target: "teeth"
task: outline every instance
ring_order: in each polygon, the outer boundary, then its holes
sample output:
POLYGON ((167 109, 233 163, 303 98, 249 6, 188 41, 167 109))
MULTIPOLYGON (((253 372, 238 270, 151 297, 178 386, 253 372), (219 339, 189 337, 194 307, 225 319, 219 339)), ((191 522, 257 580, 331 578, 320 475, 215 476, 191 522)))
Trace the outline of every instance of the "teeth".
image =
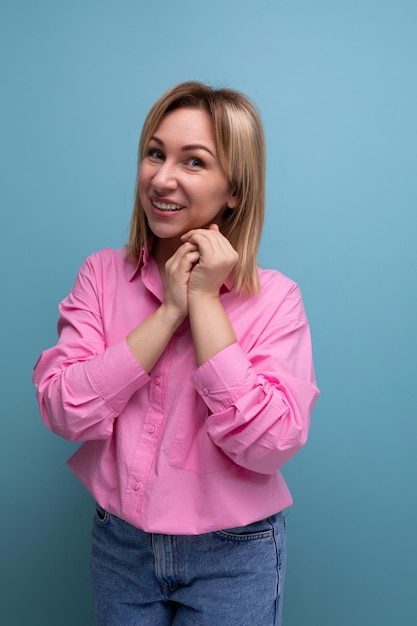
POLYGON ((160 210, 174 211, 179 210, 183 208, 181 205, 152 201, 154 206, 160 210))

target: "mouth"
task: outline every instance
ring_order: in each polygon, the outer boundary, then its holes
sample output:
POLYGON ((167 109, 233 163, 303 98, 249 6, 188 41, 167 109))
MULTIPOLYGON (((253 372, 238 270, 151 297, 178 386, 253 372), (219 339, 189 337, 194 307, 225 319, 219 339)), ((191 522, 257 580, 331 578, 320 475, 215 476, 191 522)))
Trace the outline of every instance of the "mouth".
POLYGON ((173 212, 178 211, 184 208, 184 206, 177 204, 164 202, 160 202, 153 200, 151 200, 153 206, 159 210, 162 211, 173 212))

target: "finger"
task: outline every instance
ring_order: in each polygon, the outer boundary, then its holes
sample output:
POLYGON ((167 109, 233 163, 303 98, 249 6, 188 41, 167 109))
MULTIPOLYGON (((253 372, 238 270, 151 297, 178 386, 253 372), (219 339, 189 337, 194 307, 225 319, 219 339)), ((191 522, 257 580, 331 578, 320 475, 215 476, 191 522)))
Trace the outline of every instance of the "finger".
POLYGON ((200 242, 209 241, 214 241, 218 237, 223 237, 219 230, 211 229, 194 229, 189 231, 182 236, 183 240, 188 242, 200 244, 200 242))
POLYGON ((191 241, 186 241, 180 246, 179 246, 173 256, 178 255, 178 256, 182 256, 186 254, 191 251, 195 251, 198 247, 197 244, 196 244, 191 241))
POLYGON ((218 229, 196 229, 187 233, 190 242, 197 244, 202 254, 211 253, 218 254, 222 252, 226 254, 232 252, 234 250, 230 243, 218 229))
POLYGON ((219 227, 217 223, 210 223, 207 228, 205 227, 197 229, 193 229, 183 234, 180 238, 184 241, 188 241, 192 234, 198 231, 203 231, 203 232, 208 230, 215 231, 220 231, 219 227))
POLYGON ((168 259, 167 263, 172 265, 177 263, 181 261, 181 259, 185 257, 188 253, 198 251, 198 244, 188 241, 178 247, 178 248, 172 256, 168 259))
POLYGON ((165 266, 167 271, 174 275, 174 276, 182 273, 190 271, 191 267, 199 260, 200 256, 200 252, 198 246, 194 244, 189 244, 182 249, 180 253, 177 254, 178 250, 167 262, 165 266))

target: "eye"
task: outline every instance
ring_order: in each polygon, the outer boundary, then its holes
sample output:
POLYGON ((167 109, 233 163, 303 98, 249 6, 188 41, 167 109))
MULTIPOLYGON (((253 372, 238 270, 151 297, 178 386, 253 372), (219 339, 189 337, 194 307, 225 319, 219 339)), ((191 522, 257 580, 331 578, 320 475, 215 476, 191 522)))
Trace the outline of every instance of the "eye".
POLYGON ((192 157, 188 159, 187 163, 190 167, 195 168, 199 167, 203 167, 204 165, 203 161, 201 159, 194 157, 192 157))
POLYGON ((162 151, 157 148, 149 148, 147 154, 147 156, 155 160, 163 160, 166 158, 165 157, 162 151))

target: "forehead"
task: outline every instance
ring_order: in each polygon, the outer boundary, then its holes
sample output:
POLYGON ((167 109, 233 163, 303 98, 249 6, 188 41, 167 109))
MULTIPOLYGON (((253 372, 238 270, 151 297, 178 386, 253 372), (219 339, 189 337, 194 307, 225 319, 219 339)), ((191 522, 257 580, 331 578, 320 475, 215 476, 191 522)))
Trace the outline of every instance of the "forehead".
POLYGON ((182 107, 167 113, 163 118, 152 134, 159 139, 166 140, 170 139, 180 143, 186 143, 193 142, 210 144, 211 147, 215 147, 215 139, 212 120, 210 114, 204 109, 198 108, 182 107))

